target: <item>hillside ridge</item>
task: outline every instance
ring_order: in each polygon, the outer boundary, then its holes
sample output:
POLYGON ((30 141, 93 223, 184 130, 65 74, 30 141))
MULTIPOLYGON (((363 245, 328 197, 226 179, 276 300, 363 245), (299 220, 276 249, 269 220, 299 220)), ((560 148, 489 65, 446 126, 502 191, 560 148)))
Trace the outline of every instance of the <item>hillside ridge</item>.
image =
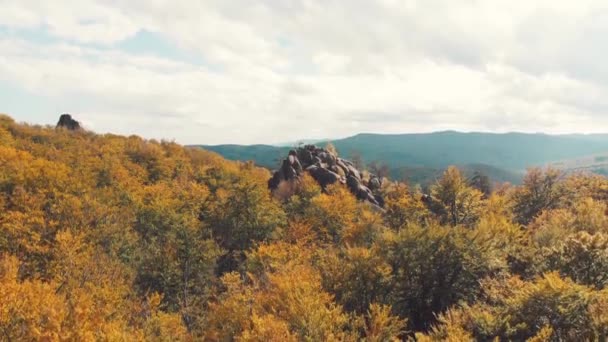
MULTIPOLYGON (((498 181, 518 182, 527 168, 547 165, 553 162, 573 159, 584 156, 608 153, 608 134, 574 134, 554 135, 543 133, 531 133, 519 132, 497 133, 444 131, 429 133, 382 134, 374 133, 362 133, 346 138, 322 142, 317 144, 321 146, 329 142, 335 146, 340 154, 348 158, 358 155, 366 163, 375 162, 388 165, 392 179, 402 179, 414 183, 424 183, 432 179, 431 171, 411 177, 403 176, 403 169, 418 170, 443 170, 450 165, 459 165, 466 169, 476 165, 482 165, 491 172, 490 177, 498 181)), ((227 145, 200 146, 206 149, 216 152, 230 160, 253 160, 257 165, 276 170, 280 165, 281 157, 287 153, 293 146, 276 146, 260 144, 248 145, 231 144, 227 145)))

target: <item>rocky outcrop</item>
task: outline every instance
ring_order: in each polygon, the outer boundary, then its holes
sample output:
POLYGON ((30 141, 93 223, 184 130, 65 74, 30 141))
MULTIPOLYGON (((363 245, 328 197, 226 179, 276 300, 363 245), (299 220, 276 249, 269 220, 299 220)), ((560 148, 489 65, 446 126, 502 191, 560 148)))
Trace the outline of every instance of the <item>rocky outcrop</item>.
POLYGON ((70 130, 79 130, 81 127, 79 122, 73 119, 71 115, 69 114, 62 114, 60 117, 56 127, 59 128, 64 128, 70 130))
POLYGON ((370 175, 368 180, 363 180, 361 173, 350 161, 341 158, 326 149, 311 145, 307 145, 296 150, 290 150, 287 158, 282 161, 281 166, 278 170, 274 172, 272 177, 267 184, 271 190, 277 189, 282 182, 294 182, 306 172, 316 180, 323 189, 332 184, 340 183, 346 186, 358 199, 366 201, 377 206, 382 207, 384 203, 383 199, 378 193, 382 184, 382 180, 378 177, 374 175, 370 175))

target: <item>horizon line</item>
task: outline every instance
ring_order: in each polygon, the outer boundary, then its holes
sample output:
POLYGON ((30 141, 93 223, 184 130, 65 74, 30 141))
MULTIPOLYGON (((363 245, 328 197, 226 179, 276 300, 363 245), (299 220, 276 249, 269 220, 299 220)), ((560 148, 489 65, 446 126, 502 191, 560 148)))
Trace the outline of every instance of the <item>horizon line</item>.
POLYGON ((396 133, 384 133, 362 132, 351 135, 336 138, 304 139, 289 142, 273 143, 259 143, 245 144, 231 143, 209 144, 200 143, 196 144, 186 144, 183 146, 208 146, 212 147, 217 146, 257 146, 280 147, 290 147, 295 145, 304 144, 330 143, 331 142, 353 138, 360 136, 402 136, 425 135, 442 134, 446 133, 467 134, 503 135, 515 134, 524 135, 537 135, 558 137, 577 136, 608 136, 608 132, 596 133, 583 132, 565 133, 530 132, 520 131, 493 132, 491 131, 471 131, 449 130, 443 130, 424 132, 396 133))

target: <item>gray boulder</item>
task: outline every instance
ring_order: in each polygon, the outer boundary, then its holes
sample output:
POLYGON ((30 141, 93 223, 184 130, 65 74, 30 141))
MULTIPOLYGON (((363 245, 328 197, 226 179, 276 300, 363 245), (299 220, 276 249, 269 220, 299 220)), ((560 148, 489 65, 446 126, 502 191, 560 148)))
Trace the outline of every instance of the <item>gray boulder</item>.
POLYGON ((373 177, 365 184, 363 183, 360 172, 350 161, 340 158, 327 150, 313 145, 307 145, 296 150, 290 150, 286 159, 283 160, 280 169, 274 172, 272 178, 268 181, 268 185, 271 190, 276 189, 282 181, 296 181, 304 173, 310 174, 324 190, 328 186, 339 182, 345 184, 351 192, 360 200, 366 201, 377 207, 382 206, 384 202, 381 196, 374 192, 380 189, 381 185, 381 180, 377 177, 373 177))
POLYGON ((78 121, 74 120, 70 114, 62 114, 60 117, 58 122, 56 126, 58 128, 64 128, 70 130, 77 130, 81 129, 80 123, 78 121))

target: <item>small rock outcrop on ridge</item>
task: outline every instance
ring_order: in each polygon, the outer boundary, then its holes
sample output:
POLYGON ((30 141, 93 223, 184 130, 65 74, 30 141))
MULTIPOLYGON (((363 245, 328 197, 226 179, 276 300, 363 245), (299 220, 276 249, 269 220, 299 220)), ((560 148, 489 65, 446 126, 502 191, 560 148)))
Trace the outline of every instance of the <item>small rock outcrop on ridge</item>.
POLYGON ((376 175, 370 174, 368 179, 364 180, 360 171, 349 161, 339 157, 327 149, 321 148, 314 145, 307 145, 296 150, 289 151, 288 157, 282 161, 281 167, 273 173, 273 177, 269 180, 268 185, 271 190, 276 190, 282 182, 294 182, 305 172, 311 175, 319 184, 324 189, 329 185, 336 183, 344 184, 358 199, 363 200, 377 206, 382 207, 384 203, 383 199, 377 192, 380 188, 382 184, 382 180, 376 175))
POLYGON ((60 117, 58 122, 56 126, 58 128, 65 128, 69 130, 79 130, 81 127, 79 122, 72 118, 73 117, 69 114, 62 114, 60 117))

